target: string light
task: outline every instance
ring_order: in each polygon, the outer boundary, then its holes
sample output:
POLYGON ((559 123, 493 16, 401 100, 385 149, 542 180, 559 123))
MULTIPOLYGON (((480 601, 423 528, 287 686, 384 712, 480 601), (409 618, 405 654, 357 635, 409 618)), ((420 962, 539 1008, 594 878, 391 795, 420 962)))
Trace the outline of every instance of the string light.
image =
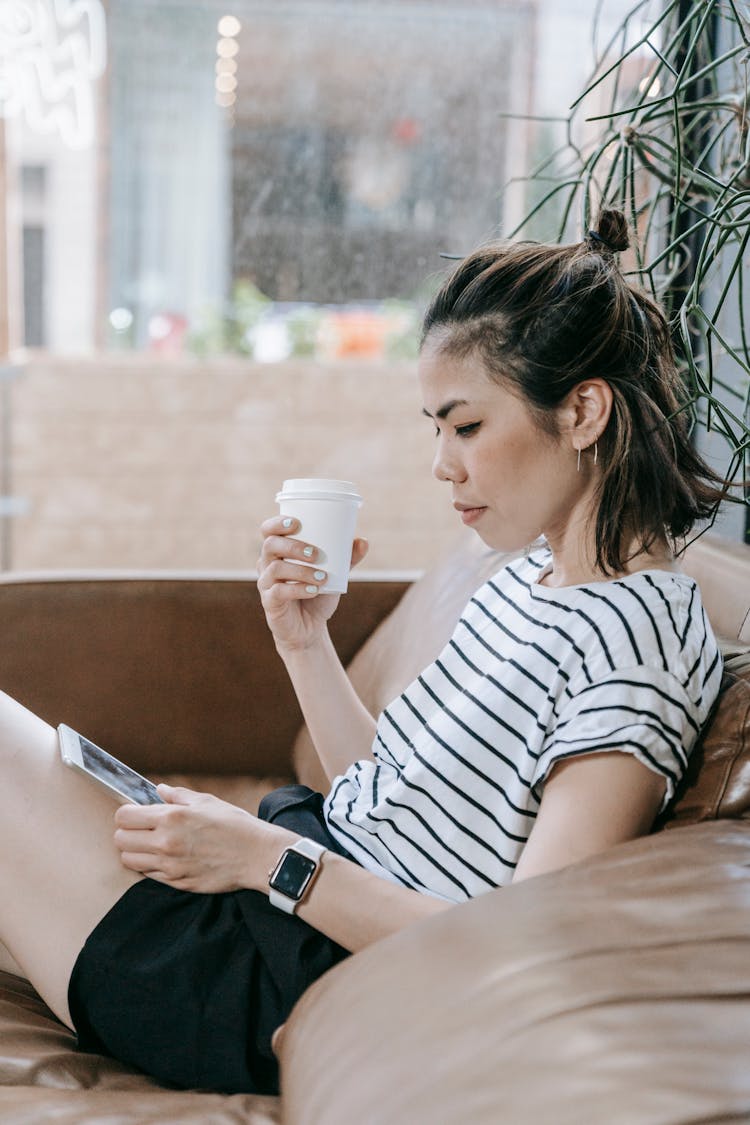
POLYGON ((239 46, 236 40, 232 38, 225 37, 220 39, 217 44, 217 54, 222 58, 233 58, 239 52, 239 46))
POLYGON ((218 58, 216 62, 216 68, 217 74, 235 74, 237 70, 237 60, 234 58, 218 58))
POLYGON ((217 58, 216 62, 215 99, 218 106, 227 110, 227 119, 230 126, 234 126, 234 108, 236 101, 237 78, 239 45, 237 38, 241 29, 241 22, 235 16, 227 14, 220 18, 217 25, 219 37, 216 47, 217 58))
POLYGON ((241 24, 238 18, 231 15, 226 15, 219 20, 217 29, 220 36, 225 37, 237 37, 241 28, 241 24))
POLYGON ((638 89, 640 93, 644 93, 649 97, 657 97, 661 91, 661 82, 658 76, 652 79, 651 76, 647 76, 640 81, 638 89))

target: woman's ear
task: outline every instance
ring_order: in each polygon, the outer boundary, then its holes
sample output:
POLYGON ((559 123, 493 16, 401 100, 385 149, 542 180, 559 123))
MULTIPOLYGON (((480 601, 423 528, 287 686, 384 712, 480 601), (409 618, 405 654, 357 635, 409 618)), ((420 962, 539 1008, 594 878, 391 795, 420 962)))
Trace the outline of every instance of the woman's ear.
POLYGON ((574 449, 583 450, 594 444, 600 438, 608 423, 613 403, 612 389, 607 381, 597 377, 577 384, 567 396, 565 407, 569 422, 568 430, 574 449))

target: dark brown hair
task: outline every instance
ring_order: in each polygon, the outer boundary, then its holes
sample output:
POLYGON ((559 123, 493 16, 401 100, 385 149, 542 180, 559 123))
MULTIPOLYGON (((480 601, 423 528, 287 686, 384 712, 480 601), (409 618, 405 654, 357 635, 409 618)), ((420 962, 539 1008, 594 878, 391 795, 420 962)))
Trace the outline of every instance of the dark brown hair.
POLYGON ((493 244, 479 249, 460 263, 433 300, 424 317, 422 343, 432 336, 440 350, 461 358, 477 352, 490 377, 519 393, 548 433, 557 434, 554 410, 578 383, 599 376, 612 388, 614 399, 609 422, 598 440, 598 459, 602 469, 596 497, 596 565, 605 573, 622 571, 629 542, 634 537, 640 549, 665 538, 676 548, 697 521, 711 517, 726 491, 725 484, 693 449, 684 389, 676 367, 669 327, 661 308, 648 294, 625 281, 614 255, 629 246, 627 223, 621 211, 604 210, 583 243, 561 246, 535 243, 493 244))

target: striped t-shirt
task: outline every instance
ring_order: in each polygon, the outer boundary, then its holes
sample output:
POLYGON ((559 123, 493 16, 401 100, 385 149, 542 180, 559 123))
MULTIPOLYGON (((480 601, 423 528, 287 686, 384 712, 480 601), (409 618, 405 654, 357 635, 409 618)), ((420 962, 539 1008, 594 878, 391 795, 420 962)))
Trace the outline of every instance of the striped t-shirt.
POLYGON ((510 564, 482 586, 469 603, 444 651, 380 716, 373 748, 375 761, 361 760, 334 781, 324 808, 331 833, 362 866, 418 890, 458 903, 510 881, 539 809, 544 781, 554 763, 578 755, 611 750, 629 752, 666 779, 665 804, 685 770, 688 755, 719 691, 722 661, 694 580, 677 572, 652 570, 601 583, 555 588, 538 584, 551 559, 546 546, 510 564))

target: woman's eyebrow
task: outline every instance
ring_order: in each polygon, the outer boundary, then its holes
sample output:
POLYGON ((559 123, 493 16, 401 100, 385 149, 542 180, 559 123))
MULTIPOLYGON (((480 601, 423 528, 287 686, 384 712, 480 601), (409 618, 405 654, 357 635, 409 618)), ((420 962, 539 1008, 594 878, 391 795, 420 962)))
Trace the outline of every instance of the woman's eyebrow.
MULTIPOLYGON (((435 416, 439 419, 444 420, 455 407, 469 405, 467 400, 454 399, 447 402, 437 410, 435 416)), ((434 416, 423 407, 422 412, 428 419, 434 416)))

